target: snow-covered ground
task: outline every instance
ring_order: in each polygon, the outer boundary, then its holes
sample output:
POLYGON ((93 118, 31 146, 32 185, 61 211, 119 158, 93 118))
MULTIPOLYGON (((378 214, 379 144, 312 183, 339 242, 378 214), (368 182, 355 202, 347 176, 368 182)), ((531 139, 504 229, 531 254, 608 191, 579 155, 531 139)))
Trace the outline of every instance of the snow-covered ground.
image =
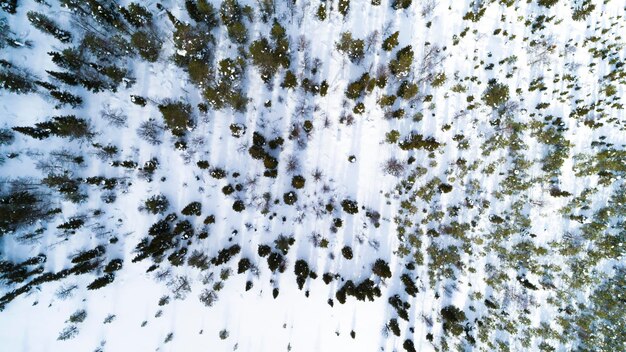
MULTIPOLYGON (((0 144, 0 217, 12 219, 16 179, 47 199, 60 213, 23 223, 0 225, 0 351, 269 351, 594 350, 612 351, 624 344, 623 298, 612 301, 600 296, 608 282, 624 285, 624 178, 626 174, 624 119, 625 0, 498 1, 476 0, 350 1, 346 16, 339 13, 347 1, 240 1, 249 38, 240 46, 230 39, 224 22, 211 29, 191 19, 184 1, 139 1, 152 15, 152 25, 144 28, 163 40, 158 60, 150 62, 138 56, 136 42, 123 57, 93 55, 80 41, 91 32, 115 48, 116 34, 127 40, 137 31, 120 13, 131 1, 19 1, 14 15, 4 0, 0 20, 6 23, 0 54, 3 72, 18 72, 31 81, 46 81, 82 98, 82 105, 61 105, 41 83, 26 95, 11 90, 7 82, 0 91, 0 129, 9 142, 0 144), (248 97, 246 110, 198 108, 207 103, 203 87, 189 78, 188 67, 174 63, 176 29, 182 22, 205 29, 213 38, 205 84, 214 84, 220 60, 242 58, 247 64, 242 78, 225 80, 248 97), (130 83, 96 93, 53 77, 48 71, 68 71, 53 62, 51 54, 70 47, 81 47, 87 61, 126 68, 130 83), (290 63, 264 84, 250 49, 252 41, 269 36, 273 22, 283 26, 288 39, 290 63), (160 258, 134 259, 151 226, 172 212, 196 231, 189 239, 179 235, 160 258), (38 140, 13 127, 35 126, 55 116, 73 114, 88 121, 93 135, 74 139, 55 135, 38 140), (106 248, 91 271, 35 285, 26 284, 41 274, 75 269, 77 255, 100 245, 106 248), (193 124, 179 139, 169 129, 160 108, 169 100, 190 103, 193 124), (253 132, 261 133, 267 141, 284 138, 279 148, 262 147, 278 160, 277 177, 266 177, 264 161, 252 158, 253 132), (86 199, 75 203, 41 180, 52 174, 77 178, 86 199), (67 44, 31 25, 29 10, 45 14, 73 36, 67 44), (379 293, 373 300, 349 296, 342 305, 338 292, 350 280, 356 285, 371 279, 379 293), (202 269, 188 263, 194 252, 215 260, 222 249, 235 245, 241 249, 227 263, 202 269), (43 253, 47 257, 37 273, 12 282, 8 263, 18 264, 43 253), (364 42, 363 58, 352 61, 336 47, 346 31, 364 42), (388 64, 408 45, 414 52, 408 75, 395 77, 388 64), (87 289, 114 258, 124 260, 112 283, 96 290, 87 289), (162 193, 170 203, 164 214, 151 214, 142 208, 146 199, 162 193), (418 92, 384 107, 380 99, 397 94, 403 81, 417 84, 418 92), (284 255, 283 269, 270 271, 268 257, 259 255, 260 244, 284 255), (372 80, 357 99, 349 99, 344 92, 366 72, 372 80), (157 121, 160 143, 152 143, 137 132, 148 121, 157 121), (311 272, 299 290, 294 270, 296 261, 305 260, 311 272), (499 83, 507 88, 507 96, 490 107, 488 91, 499 83), (89 11, 115 13, 125 28, 108 25, 89 11), (86 182, 94 175, 118 180, 112 191, 86 182), (418 134, 438 145, 405 147, 409 136, 418 134), (373 264, 380 259, 388 263, 392 277, 376 274, 373 264), (298 88, 282 87, 287 68, 297 76, 298 88), (202 204, 199 217, 180 213, 192 201, 202 204), (327 82, 327 94, 305 91, 305 78, 318 87, 327 82), (383 51, 383 41, 398 30, 398 45, 383 51), (102 112, 117 112, 127 119, 117 126, 102 112), (75 218, 84 222, 73 232, 59 228, 75 218), (358 202, 358 212, 351 214, 343 206, 345 199, 358 202), (263 21, 262 4, 274 4, 270 20, 263 21), (456 322, 444 308, 454 306, 464 313, 456 322), (146 177, 146 161, 158 160, 156 171, 146 177), (113 157, 102 157, 102 146, 118 147, 113 157), (286 250, 275 243, 290 236, 295 240, 286 250), (183 261, 177 266, 171 254, 184 248, 183 261), (217 295, 210 307, 200 298, 208 292, 217 295), (299 174, 307 180, 301 189, 291 180, 299 174), (387 75, 387 85, 373 85, 382 72, 387 75), (29 289, 11 300, 11 292, 26 285, 29 289), (286 205, 285 195, 293 190, 298 199, 286 205), (131 95, 147 99, 145 107, 131 101, 131 95), (244 258, 253 266, 237 274, 244 258), (23 236, 42 228, 35 241, 23 236), (558 150, 561 164, 548 164, 558 150), (394 304, 405 302, 406 318, 394 304), (321 4, 327 9, 325 21, 318 15, 321 4), (234 210, 235 201, 243 201, 244 211, 234 210), (214 169, 225 170, 225 177, 215 178, 214 169), (357 114, 356 103, 363 103, 365 113, 357 114), (390 319, 400 324, 397 337, 390 319), (85 318, 70 318, 84 309, 85 318), (352 259, 341 252, 350 246, 352 259), (72 153, 74 161, 57 156, 72 153), (174 144, 184 139, 186 150, 174 144), (407 280, 417 288, 411 294, 407 280), (334 280, 324 283, 327 272, 334 280)), ((211 1, 219 19, 221 2, 211 1)))

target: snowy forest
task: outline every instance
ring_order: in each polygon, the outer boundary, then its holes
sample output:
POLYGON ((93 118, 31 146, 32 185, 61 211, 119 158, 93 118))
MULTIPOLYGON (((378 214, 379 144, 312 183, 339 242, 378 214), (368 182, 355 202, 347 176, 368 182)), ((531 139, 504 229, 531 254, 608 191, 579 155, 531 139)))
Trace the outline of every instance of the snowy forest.
POLYGON ((91 351, 294 351, 610 351, 626 351, 626 112, 626 0, 0 0, 0 352, 91 351))

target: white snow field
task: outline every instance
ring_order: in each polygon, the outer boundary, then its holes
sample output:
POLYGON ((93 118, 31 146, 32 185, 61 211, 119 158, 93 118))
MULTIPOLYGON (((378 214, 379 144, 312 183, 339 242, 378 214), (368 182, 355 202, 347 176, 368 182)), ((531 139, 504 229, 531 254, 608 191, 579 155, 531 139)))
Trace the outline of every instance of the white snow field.
POLYGON ((626 0, 165 0, 0 0, 0 352, 39 351, 324 351, 626 351, 626 183, 626 115, 623 107, 626 83, 626 0))

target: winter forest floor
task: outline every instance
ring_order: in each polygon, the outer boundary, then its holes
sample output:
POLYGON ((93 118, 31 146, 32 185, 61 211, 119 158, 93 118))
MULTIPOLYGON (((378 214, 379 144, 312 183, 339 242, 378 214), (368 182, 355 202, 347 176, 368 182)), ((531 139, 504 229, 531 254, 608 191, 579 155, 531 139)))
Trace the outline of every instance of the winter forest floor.
POLYGON ((626 351, 626 115, 623 107, 626 85, 626 0, 163 0, 0 0, 0 352, 46 351, 626 351))

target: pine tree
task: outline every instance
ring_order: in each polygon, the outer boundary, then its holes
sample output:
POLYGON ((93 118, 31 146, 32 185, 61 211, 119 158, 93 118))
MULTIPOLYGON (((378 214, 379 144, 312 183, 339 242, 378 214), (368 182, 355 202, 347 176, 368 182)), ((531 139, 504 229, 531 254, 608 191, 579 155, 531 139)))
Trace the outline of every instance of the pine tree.
POLYGON ((152 21, 152 15, 149 10, 137 3, 134 2, 125 7, 120 7, 120 11, 127 22, 136 28, 140 28, 142 27, 151 25, 152 21))
POLYGON ((32 92, 36 90, 35 84, 31 80, 26 74, 19 72, 15 70, 0 70, 0 88, 19 94, 24 94, 32 92))
POLYGON ((145 31, 138 31, 131 35, 131 43, 134 47, 139 53, 142 58, 150 62, 154 62, 158 59, 162 43, 159 38, 158 38, 149 32, 145 31))
POLYGON ((399 50, 396 54, 396 58, 392 60, 389 64, 389 68, 392 73, 397 77, 406 77, 409 73, 411 69, 411 65, 413 62, 414 57, 414 53, 410 45, 399 50))
POLYGON ((353 39, 351 32, 343 32, 340 41, 336 43, 336 48, 340 51, 347 55, 351 62, 358 63, 363 59, 365 54, 364 51, 365 42, 361 39, 353 39))
POLYGON ((18 4, 18 0, 0 0, 0 8, 10 14, 15 14, 18 4))
POLYGON ((184 135, 187 128, 193 127, 191 115, 192 109, 191 105, 181 102, 175 102, 167 100, 158 106, 159 110, 162 114, 166 125, 171 131, 173 135, 180 137, 184 135))
POLYGON ((27 17, 34 27, 53 36, 59 40, 64 43, 68 43, 72 41, 72 36, 70 32, 63 30, 50 18, 43 14, 32 11, 27 12, 27 17))
POLYGON ((185 1, 185 6, 190 17, 195 21, 199 23, 201 22, 206 24, 208 26, 209 30, 215 27, 219 24, 219 20, 217 15, 217 11, 211 3, 206 0, 200 0, 196 1, 192 0, 185 1))
POLYGON ((398 38, 399 34, 399 31, 396 31, 396 32, 392 34, 384 40, 382 44, 382 48, 386 51, 390 51, 399 44, 398 38))
POLYGON ((75 108, 82 105, 83 101, 81 97, 75 95, 67 91, 62 91, 54 90, 49 92, 51 96, 59 101, 59 105, 58 103, 54 108, 58 108, 65 105, 69 105, 73 108, 75 108))

